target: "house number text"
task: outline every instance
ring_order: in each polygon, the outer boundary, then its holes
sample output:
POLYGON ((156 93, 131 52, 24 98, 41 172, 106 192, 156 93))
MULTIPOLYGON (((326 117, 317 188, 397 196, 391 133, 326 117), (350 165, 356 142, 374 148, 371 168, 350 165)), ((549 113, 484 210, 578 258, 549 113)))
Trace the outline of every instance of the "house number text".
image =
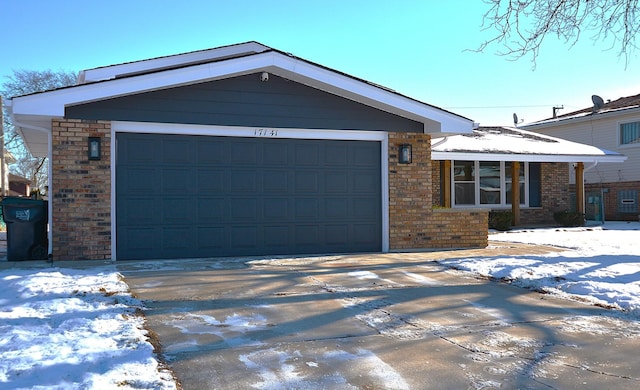
POLYGON ((277 137, 278 135, 278 131, 274 129, 255 129, 254 132, 254 136, 261 137, 277 137))

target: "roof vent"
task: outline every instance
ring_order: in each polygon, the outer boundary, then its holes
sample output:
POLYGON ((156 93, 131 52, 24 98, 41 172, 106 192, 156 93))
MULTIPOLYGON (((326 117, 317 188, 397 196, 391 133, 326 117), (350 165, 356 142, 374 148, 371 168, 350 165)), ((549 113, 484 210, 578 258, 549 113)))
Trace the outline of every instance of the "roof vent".
POLYGON ((594 113, 598 112, 599 111, 604 107, 604 101, 600 96, 596 95, 592 95, 592 101, 594 105, 592 111, 594 113))

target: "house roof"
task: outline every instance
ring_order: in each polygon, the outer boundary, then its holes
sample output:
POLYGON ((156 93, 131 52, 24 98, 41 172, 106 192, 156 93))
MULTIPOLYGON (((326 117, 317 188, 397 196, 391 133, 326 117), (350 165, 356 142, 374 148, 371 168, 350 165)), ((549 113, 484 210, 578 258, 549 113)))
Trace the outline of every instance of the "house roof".
POLYGON ((48 135, 53 117, 64 117, 65 107, 86 103, 152 91, 218 80, 260 72, 268 72, 311 87, 321 90, 397 115, 423 123, 425 133, 438 134, 451 134, 470 133, 475 124, 469 119, 434 106, 408 97, 378 85, 311 62, 255 42, 239 44, 86 70, 80 73, 77 85, 13 98, 9 102, 9 110, 31 153, 35 156, 46 156, 48 152, 48 135))
POLYGON ((563 124, 610 117, 616 115, 633 112, 640 111, 640 94, 626 97, 624 97, 611 101, 605 102, 603 106, 597 110, 592 106, 558 116, 554 118, 549 118, 539 121, 530 123, 524 126, 526 128, 540 128, 554 126, 561 123, 563 124))
POLYGON ((432 139, 432 160, 461 160, 543 162, 622 162, 627 159, 624 155, 596 147, 511 127, 481 127, 468 134, 464 134, 432 139))

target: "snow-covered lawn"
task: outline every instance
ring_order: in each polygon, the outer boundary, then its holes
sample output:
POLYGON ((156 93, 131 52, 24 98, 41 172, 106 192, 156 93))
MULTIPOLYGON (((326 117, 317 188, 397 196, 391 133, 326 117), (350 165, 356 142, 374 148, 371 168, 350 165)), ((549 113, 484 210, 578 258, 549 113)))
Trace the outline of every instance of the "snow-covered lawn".
POLYGON ((550 245, 569 249, 562 252, 531 256, 464 258, 439 261, 441 264, 507 281, 515 285, 547 292, 553 294, 627 311, 640 316, 640 222, 610 222, 602 226, 575 228, 517 229, 508 232, 489 234, 490 245, 500 246, 502 242, 514 242, 550 245))
MULTIPOLYGON (((143 304, 131 296, 115 267, 76 270, 55 268, 45 270, 0 270, 0 389, 175 389, 176 385, 169 372, 156 361, 143 318, 136 313, 143 304)), ((567 251, 532 256, 465 258, 442 260, 441 264, 505 280, 517 285, 640 314, 640 222, 628 223, 608 223, 601 227, 581 228, 520 230, 490 235, 491 245, 499 246, 508 241, 551 245, 565 247, 567 251)))
POLYGON ((157 362, 144 325, 144 318, 135 312, 142 304, 128 293, 128 287, 113 268, 82 271, 68 269, 34 270, 3 270, 0 274, 0 389, 175 389, 176 385, 170 373, 157 362))

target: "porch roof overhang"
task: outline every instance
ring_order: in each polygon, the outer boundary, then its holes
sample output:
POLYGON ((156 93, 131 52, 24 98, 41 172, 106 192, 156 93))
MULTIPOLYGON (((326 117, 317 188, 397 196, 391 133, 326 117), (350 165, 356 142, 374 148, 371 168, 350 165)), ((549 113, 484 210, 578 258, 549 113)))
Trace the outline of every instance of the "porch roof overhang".
POLYGON ((558 138, 509 127, 497 127, 485 128, 481 127, 469 135, 457 135, 432 139, 432 160, 457 160, 490 161, 550 162, 616 163, 620 163, 626 160, 627 156, 611 151, 593 146, 565 140, 558 138))
POLYGON ((48 135, 51 130, 51 118, 64 117, 66 107, 125 96, 241 76, 258 72, 266 72, 397 115, 423 123, 425 133, 436 135, 471 133, 474 127, 472 120, 408 97, 386 88, 313 63, 253 42, 243 44, 112 66, 82 72, 79 79, 80 85, 12 98, 8 103, 9 112, 29 151, 35 156, 45 157, 48 153, 48 135))

